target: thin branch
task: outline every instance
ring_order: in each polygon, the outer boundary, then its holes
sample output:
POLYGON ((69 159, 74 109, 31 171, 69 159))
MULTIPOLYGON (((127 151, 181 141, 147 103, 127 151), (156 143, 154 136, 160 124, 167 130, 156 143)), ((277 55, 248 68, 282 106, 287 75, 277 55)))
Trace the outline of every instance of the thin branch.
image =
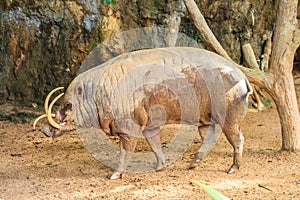
POLYGON ((259 111, 261 111, 265 110, 265 107, 263 103, 261 102, 260 97, 257 91, 257 88, 256 87, 252 85, 253 91, 253 95, 256 101, 256 106, 259 111))
POLYGON ((260 63, 261 70, 265 72, 269 70, 270 61, 270 57, 272 49, 272 40, 273 32, 271 31, 266 31, 266 32, 263 36, 263 42, 265 43, 263 49, 263 54, 259 57, 261 58, 260 63))

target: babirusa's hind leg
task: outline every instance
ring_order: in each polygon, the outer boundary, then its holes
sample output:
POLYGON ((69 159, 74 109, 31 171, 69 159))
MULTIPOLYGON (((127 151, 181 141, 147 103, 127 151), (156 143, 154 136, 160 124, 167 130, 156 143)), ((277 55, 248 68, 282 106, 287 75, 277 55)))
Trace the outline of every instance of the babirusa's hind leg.
POLYGON ((202 139, 202 143, 199 149, 189 167, 191 169, 196 167, 198 162, 199 162, 204 159, 204 158, 212 149, 218 140, 222 130, 220 126, 216 124, 217 125, 210 125, 205 135, 201 134, 200 126, 199 129, 198 127, 199 133, 202 139))
POLYGON ((228 169, 225 171, 228 173, 232 173, 236 171, 240 168, 242 155, 243 153, 244 137, 240 129, 239 125, 235 125, 229 126, 225 126, 223 130, 226 137, 230 144, 232 145, 233 149, 233 162, 232 166, 228 169))
POLYGON ((155 155, 157 160, 156 171, 160 171, 164 169, 165 167, 165 158, 162 149, 160 141, 160 135, 158 134, 155 135, 151 137, 148 137, 147 140, 151 147, 154 152, 155 155))

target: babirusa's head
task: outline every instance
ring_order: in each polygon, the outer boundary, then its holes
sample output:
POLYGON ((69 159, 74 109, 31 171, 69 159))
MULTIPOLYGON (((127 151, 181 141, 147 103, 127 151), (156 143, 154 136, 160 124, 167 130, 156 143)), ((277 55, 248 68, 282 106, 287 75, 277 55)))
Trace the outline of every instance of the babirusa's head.
POLYGON ((74 129, 73 125, 72 104, 70 103, 69 98, 68 92, 59 94, 49 103, 51 96, 56 92, 65 88, 63 87, 60 87, 53 89, 47 96, 44 102, 44 109, 45 113, 37 118, 35 120, 33 124, 34 129, 36 129, 36 126, 39 121, 44 118, 47 118, 50 128, 48 126, 44 126, 41 130, 44 134, 50 137, 50 136, 55 137, 62 135, 65 131, 68 131, 74 129), (54 104, 63 96, 64 96, 59 108, 57 112, 53 114, 53 108, 54 104))

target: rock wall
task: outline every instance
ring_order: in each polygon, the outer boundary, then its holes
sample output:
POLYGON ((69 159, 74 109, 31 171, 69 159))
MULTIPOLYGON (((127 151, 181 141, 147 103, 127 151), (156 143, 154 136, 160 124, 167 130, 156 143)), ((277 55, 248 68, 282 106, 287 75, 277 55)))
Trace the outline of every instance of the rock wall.
MULTIPOLYGON (((154 27, 174 28, 202 43, 201 37, 189 18, 182 0, 127 0, 114 2, 107 0, 2 0, 0 4, 0 73, 0 103, 9 100, 21 102, 28 104, 35 103, 41 103, 49 91, 57 86, 67 86, 74 77, 83 60, 93 48, 114 34, 123 31, 141 27, 154 27)), ((242 63, 241 44, 248 41, 252 44, 258 59, 262 51, 264 41, 262 37, 265 32, 270 32, 274 29, 275 3, 270 0, 258 1, 254 0, 236 1, 232 0, 222 1, 202 0, 204 1, 196 1, 213 31, 224 47, 235 60, 242 63)))

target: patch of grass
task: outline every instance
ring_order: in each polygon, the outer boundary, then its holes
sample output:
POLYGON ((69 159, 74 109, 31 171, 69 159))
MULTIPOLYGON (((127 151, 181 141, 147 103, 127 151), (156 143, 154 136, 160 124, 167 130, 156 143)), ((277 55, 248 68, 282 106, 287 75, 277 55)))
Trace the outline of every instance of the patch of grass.
POLYGON ((25 123, 29 122, 34 119, 38 117, 38 115, 33 113, 27 112, 18 112, 18 111, 14 109, 12 113, 8 113, 2 110, 0 110, 0 120, 3 121, 7 121, 21 123, 25 123))

